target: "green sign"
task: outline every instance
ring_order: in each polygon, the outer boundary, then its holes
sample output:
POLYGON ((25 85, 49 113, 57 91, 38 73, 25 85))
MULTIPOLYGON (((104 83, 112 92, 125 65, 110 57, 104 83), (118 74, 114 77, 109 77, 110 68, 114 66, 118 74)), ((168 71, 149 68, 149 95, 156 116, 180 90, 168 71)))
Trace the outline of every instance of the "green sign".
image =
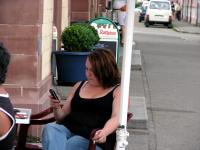
POLYGON ((106 48, 111 50, 114 54, 116 58, 117 63, 119 62, 120 48, 120 43, 119 45, 120 37, 119 30, 116 24, 110 20, 106 18, 100 17, 101 18, 97 18, 93 19, 89 22, 98 32, 100 38, 100 42, 96 45, 96 47, 101 48, 106 48))

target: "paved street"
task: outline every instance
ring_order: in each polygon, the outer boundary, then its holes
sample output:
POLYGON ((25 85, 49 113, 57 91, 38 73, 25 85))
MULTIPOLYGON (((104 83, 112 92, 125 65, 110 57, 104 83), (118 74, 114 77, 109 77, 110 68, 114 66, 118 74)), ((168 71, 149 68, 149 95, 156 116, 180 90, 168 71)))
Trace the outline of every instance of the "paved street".
MULTIPOLYGON (((200 150, 200 141, 199 143, 200 135, 199 133, 200 129, 200 95, 199 91, 200 87, 200 34, 194 34, 178 32, 171 29, 164 28, 160 26, 145 28, 142 23, 136 23, 135 28, 134 40, 136 44, 134 49, 138 49, 141 50, 142 64, 141 76, 143 82, 136 81, 134 77, 138 78, 139 71, 132 70, 131 83, 137 85, 131 85, 130 92, 133 96, 141 96, 144 94, 147 106, 148 116, 147 129, 130 129, 130 137, 128 138, 129 144, 127 148, 129 150, 200 150)), ((200 28, 195 28, 194 31, 200 31, 200 28)), ((186 28, 192 28, 192 26, 186 28)))

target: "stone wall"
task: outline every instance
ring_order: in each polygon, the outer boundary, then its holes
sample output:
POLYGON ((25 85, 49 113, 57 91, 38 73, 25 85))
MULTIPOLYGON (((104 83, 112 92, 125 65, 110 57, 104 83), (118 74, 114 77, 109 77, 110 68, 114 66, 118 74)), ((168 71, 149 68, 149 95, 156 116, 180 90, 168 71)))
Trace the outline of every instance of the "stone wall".
POLYGON ((76 21, 74 22, 79 21, 84 21, 89 20, 90 16, 90 0, 72 0, 71 3, 71 20, 72 22, 76 21))
MULTIPOLYGON (((53 24, 58 26, 59 32, 59 36, 65 27, 69 25, 69 7, 70 0, 1 0, 0 5, 0 42, 3 42, 11 54, 11 62, 9 66, 6 83, 3 85, 6 89, 10 95, 12 103, 17 107, 31 108, 33 113, 38 112, 49 106, 49 94, 48 89, 52 86, 51 71, 51 62, 52 40, 52 30, 53 24)), ((40 136, 41 132, 41 128, 34 128, 34 133, 33 131, 31 135, 40 136)))
MULTIPOLYGON (((37 112, 43 109, 49 105, 48 96, 49 95, 48 90, 51 86, 52 82, 51 77, 51 63, 52 39, 52 35, 53 17, 57 17, 56 15, 54 16, 55 11, 54 6, 54 2, 60 1, 58 0, 1 0, 0 9, 0 42, 3 42, 5 46, 10 51, 11 55, 11 63, 10 63, 6 82, 4 86, 9 93, 11 97, 12 102, 15 107, 21 107, 32 108, 33 112, 37 112)), ((63 11, 61 11, 61 15, 60 24, 62 29, 68 25, 69 19, 68 21, 69 16, 67 12, 68 12, 68 1, 61 0, 63 1, 59 8, 63 8, 63 11)))

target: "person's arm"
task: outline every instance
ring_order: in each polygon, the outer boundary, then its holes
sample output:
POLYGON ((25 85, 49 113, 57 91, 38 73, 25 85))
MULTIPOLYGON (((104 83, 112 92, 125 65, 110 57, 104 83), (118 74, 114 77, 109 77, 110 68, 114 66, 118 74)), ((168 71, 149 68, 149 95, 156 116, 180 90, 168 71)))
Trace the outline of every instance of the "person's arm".
POLYGON ((61 109, 60 103, 59 101, 52 98, 51 99, 51 105, 54 109, 54 115, 57 121, 61 121, 66 115, 70 113, 71 109, 71 101, 74 95, 76 90, 80 84, 80 82, 76 83, 70 91, 66 101, 61 109))
POLYGON ((119 9, 121 10, 119 11, 126 11, 127 9, 127 5, 125 5, 119 9))
POLYGON ((93 139, 95 141, 99 143, 104 143, 106 141, 106 137, 114 131, 116 130, 119 124, 119 117, 120 101, 120 86, 119 86, 114 90, 113 97, 114 97, 112 109, 112 113, 111 117, 106 123, 103 128, 103 129, 96 131, 95 135, 93 139))
POLYGON ((0 109, 0 137, 1 137, 7 133, 11 127, 12 123, 11 125, 11 121, 8 115, 7 115, 2 111, 0 109))

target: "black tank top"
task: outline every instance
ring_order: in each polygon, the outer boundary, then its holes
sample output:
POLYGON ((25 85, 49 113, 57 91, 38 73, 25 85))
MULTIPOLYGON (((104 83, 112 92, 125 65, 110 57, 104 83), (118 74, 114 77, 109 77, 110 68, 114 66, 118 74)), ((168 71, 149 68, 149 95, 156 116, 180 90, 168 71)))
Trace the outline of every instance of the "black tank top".
POLYGON ((86 138, 89 138, 90 136, 91 131, 96 128, 103 128, 105 124, 110 118, 112 113, 113 93, 114 90, 117 86, 112 89, 109 93, 104 96, 97 98, 88 99, 80 97, 79 93, 82 86, 84 82, 83 81, 77 89, 72 100, 71 105, 71 111, 69 115, 67 115, 61 124, 65 125, 69 130, 75 134, 80 135, 86 138))
POLYGON ((10 131, 6 137, 4 139, 0 140, 0 150, 11 150, 13 148, 13 144, 15 136, 16 129, 15 120, 13 109, 13 107, 8 97, 4 97, 0 96, 0 108, 9 115, 10 119, 12 123, 12 126, 10 131))

